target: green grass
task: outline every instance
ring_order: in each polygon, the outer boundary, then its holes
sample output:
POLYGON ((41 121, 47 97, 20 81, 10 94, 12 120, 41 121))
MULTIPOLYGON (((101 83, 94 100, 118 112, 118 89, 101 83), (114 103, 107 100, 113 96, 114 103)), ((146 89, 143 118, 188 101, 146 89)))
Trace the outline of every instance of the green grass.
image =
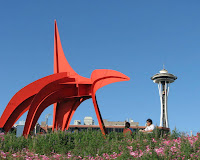
POLYGON ((14 153, 21 152, 24 148, 29 151, 41 155, 51 155, 54 153, 61 154, 63 155, 69 152, 76 156, 82 156, 80 157, 89 156, 96 157, 97 155, 102 156, 105 154, 112 155, 114 151, 117 154, 121 154, 117 159, 133 159, 133 157, 130 153, 134 154, 135 152, 142 153, 141 159, 173 159, 176 155, 184 156, 189 159, 192 153, 196 155, 199 151, 200 139, 196 140, 191 148, 191 140, 185 136, 181 136, 180 132, 174 131, 170 134, 163 134, 160 130, 156 130, 151 134, 146 134, 135 132, 129 137, 124 137, 122 133, 112 132, 104 137, 100 131, 90 131, 78 132, 74 133, 58 131, 51 133, 41 135, 33 136, 29 136, 26 140, 23 136, 21 137, 16 137, 15 134, 7 133, 9 134, 4 135, 4 140, 0 140, 0 150, 4 152, 14 153), (161 157, 155 149, 162 149, 164 146, 164 150, 161 157), (179 150, 171 151, 174 146, 179 150), (164 144, 165 141, 169 141, 169 145, 164 144), (148 154, 145 153, 148 147, 149 149, 148 154), (176 142, 178 137, 181 143, 176 142))

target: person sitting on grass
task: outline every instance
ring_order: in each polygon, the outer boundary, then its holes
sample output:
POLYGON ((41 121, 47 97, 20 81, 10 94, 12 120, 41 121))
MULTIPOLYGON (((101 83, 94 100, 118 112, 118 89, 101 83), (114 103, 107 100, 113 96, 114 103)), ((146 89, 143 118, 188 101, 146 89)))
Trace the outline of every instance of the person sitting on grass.
POLYGON ((125 127, 123 131, 124 137, 125 137, 132 134, 132 131, 130 129, 130 124, 131 123, 127 122, 125 123, 125 127))
POLYGON ((147 125, 147 127, 143 130, 138 130, 144 133, 152 133, 155 128, 155 127, 151 119, 147 119, 146 123, 147 125))

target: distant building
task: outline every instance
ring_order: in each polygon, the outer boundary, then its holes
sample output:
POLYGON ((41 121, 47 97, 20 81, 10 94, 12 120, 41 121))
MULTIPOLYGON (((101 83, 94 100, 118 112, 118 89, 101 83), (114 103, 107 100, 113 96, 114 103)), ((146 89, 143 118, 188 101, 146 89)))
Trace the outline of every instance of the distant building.
POLYGON ((84 125, 94 125, 94 121, 92 117, 85 117, 84 120, 84 125))
MULTIPOLYGON (((105 118, 103 121, 105 126, 125 126, 125 123, 126 121, 121 122, 123 121, 107 121, 105 118)), ((131 126, 139 126, 139 122, 135 122, 131 119, 129 119, 129 122, 131 126)))
POLYGON ((25 121, 23 120, 21 121, 19 121, 19 125, 25 125, 25 121))
MULTIPOLYGON (((19 121, 19 124, 15 124, 16 128, 16 136, 18 137, 22 136, 25 124, 25 121, 19 121)), ((34 128, 33 133, 35 134, 39 132, 40 126, 37 122, 34 128)))
MULTIPOLYGON (((100 130, 100 129, 99 125, 69 125, 68 132, 74 132, 75 129, 76 131, 77 127, 80 132, 83 131, 92 130, 92 131, 96 130, 100 130)), ((119 126, 119 125, 117 126, 105 126, 106 128, 106 130, 108 133, 113 132, 123 132, 124 126, 119 126)), ((133 132, 134 132, 139 129, 143 129, 147 127, 144 126, 133 126, 129 127, 131 128, 133 132)), ((170 132, 170 129, 168 128, 161 127, 157 127, 158 129, 163 130, 164 133, 166 133, 170 132)), ((48 129, 51 130, 52 130, 52 126, 48 126, 48 129)))
POLYGON ((81 120, 74 120, 74 125, 81 125, 81 120))
POLYGON ((17 128, 16 133, 17 138, 18 137, 22 136, 24 127, 24 125, 22 125, 18 124, 16 128, 17 128))
POLYGON ((18 137, 22 136, 25 123, 25 121, 21 120, 23 121, 19 121, 19 124, 15 124, 16 128, 16 136, 18 137))
POLYGON ((41 127, 46 127, 47 126, 46 121, 42 121, 41 123, 41 127))

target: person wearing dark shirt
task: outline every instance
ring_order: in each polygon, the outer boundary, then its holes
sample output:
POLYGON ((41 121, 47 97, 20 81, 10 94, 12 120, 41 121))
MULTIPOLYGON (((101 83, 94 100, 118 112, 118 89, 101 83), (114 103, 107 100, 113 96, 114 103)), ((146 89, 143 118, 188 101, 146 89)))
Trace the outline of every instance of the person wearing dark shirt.
POLYGON ((131 123, 127 122, 125 123, 125 127, 123 131, 124 137, 125 137, 132 134, 132 131, 130 129, 130 124, 131 123))

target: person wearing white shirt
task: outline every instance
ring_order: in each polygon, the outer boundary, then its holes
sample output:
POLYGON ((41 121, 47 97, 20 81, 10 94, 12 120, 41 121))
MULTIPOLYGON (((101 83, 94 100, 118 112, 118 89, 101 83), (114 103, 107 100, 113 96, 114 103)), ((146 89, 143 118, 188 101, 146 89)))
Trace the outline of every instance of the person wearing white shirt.
POLYGON ((147 119, 146 123, 147 125, 147 126, 144 130, 140 130, 140 131, 145 133, 146 132, 150 132, 148 133, 154 132, 152 131, 156 128, 155 127, 151 119, 147 119))

